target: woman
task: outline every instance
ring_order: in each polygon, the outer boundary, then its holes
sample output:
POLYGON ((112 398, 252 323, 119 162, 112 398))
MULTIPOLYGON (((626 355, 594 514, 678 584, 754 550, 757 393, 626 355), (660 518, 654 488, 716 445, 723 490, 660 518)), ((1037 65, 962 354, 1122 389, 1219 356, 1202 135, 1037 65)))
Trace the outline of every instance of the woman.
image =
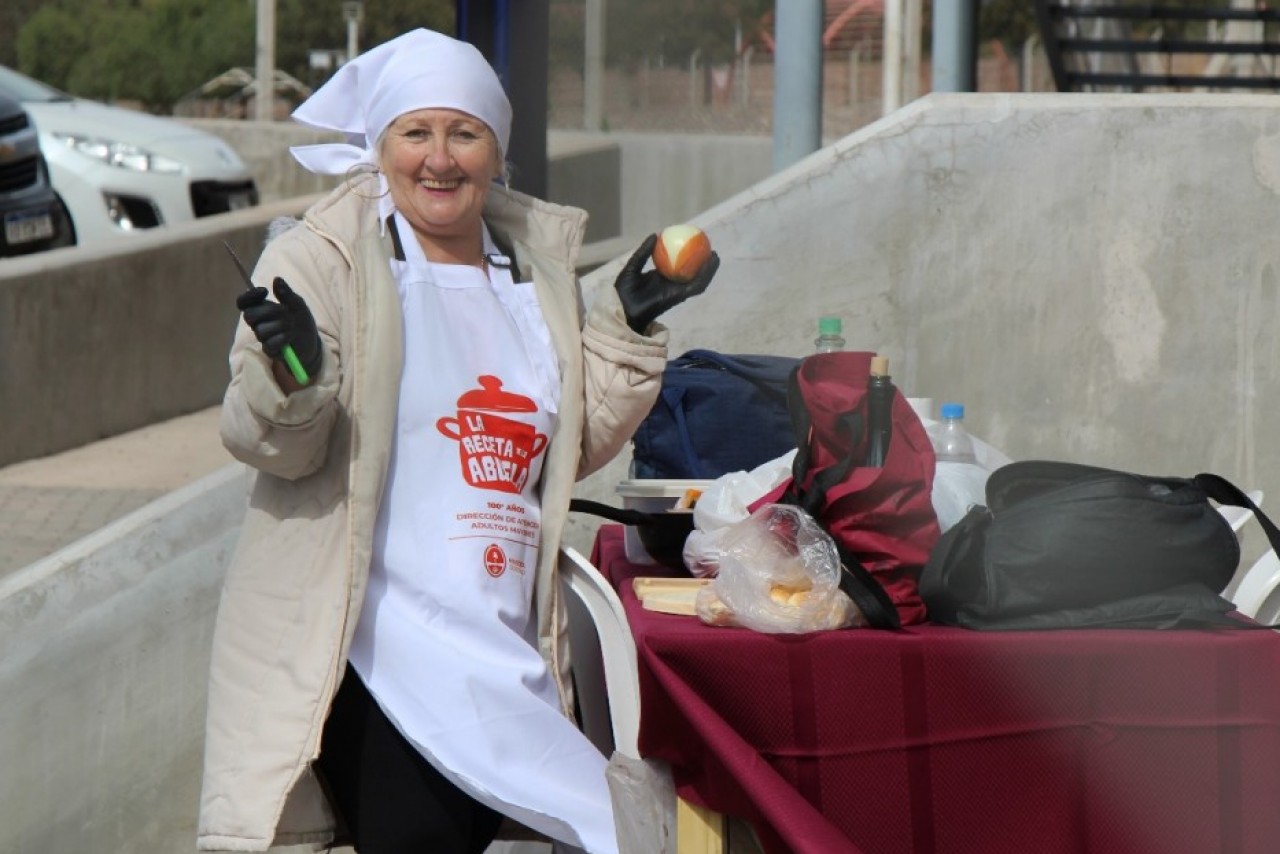
POLYGON ((225 583, 214 639, 199 845, 204 850, 263 850, 272 844, 326 842, 340 823, 361 854, 484 851, 504 813, 558 840, 598 853, 617 850, 604 761, 571 722, 564 615, 555 559, 574 482, 615 456, 654 401, 666 359, 666 332, 653 318, 708 285, 719 263, 714 256, 687 287, 642 270, 655 241, 647 238, 583 323, 574 264, 585 226, 584 212, 541 202, 499 187, 512 110, 493 71, 473 47, 436 33, 416 29, 351 61, 293 114, 305 124, 344 132, 352 143, 297 148, 295 157, 311 171, 348 176, 341 186, 266 247, 254 276, 273 283, 276 302, 259 286, 237 300, 245 320, 231 351, 232 378, 223 405, 222 436, 232 453, 258 470, 240 542, 225 583))

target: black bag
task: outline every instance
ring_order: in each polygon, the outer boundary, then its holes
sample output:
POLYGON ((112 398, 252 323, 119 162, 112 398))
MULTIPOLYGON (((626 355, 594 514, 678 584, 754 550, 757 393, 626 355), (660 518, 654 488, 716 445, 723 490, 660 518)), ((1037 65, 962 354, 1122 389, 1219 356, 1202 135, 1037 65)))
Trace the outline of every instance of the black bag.
POLYGON ((664 372, 661 394, 633 437, 633 478, 712 479, 733 471, 750 470, 795 448, 787 402, 787 381, 799 359, 767 355, 728 355, 706 350, 692 350, 669 362, 664 372))
POLYGON ((1155 628, 1211 624, 1246 625, 1225 615, 1235 607, 1219 595, 1234 575, 1240 560, 1239 541, 1226 520, 1210 501, 1252 509, 1273 547, 1280 547, 1280 531, 1241 490, 1220 476, 1200 473, 1193 478, 1155 477, 1062 462, 1028 461, 1009 464, 992 473, 986 487, 987 506, 976 506, 938 541, 920 578, 920 590, 932 621, 982 629, 1035 629, 1100 627, 1155 628))

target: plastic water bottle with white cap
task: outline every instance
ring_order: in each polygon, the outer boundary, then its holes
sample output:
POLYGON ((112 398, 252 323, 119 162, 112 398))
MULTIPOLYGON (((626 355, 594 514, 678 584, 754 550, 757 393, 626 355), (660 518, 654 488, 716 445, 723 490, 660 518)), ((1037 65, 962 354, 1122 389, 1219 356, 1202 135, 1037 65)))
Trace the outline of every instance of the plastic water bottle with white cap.
POLYGON ((976 463, 976 459, 973 442, 964 425, 964 405, 956 402, 942 403, 940 411, 941 423, 932 436, 936 458, 939 462, 957 462, 976 463))
POLYGON ((846 342, 842 335, 842 322, 839 317, 825 316, 819 319, 818 327, 819 335, 815 342, 815 353, 826 353, 842 351, 845 347, 846 342))

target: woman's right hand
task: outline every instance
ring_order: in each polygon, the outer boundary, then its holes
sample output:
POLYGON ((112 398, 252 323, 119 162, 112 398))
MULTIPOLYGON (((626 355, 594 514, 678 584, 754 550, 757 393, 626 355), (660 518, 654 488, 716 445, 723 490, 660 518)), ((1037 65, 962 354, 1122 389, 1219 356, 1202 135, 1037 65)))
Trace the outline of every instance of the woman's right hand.
MULTIPOLYGON (((241 292, 237 299, 237 307, 262 346, 264 352, 274 360, 273 371, 278 380, 285 378, 292 379, 283 361, 284 348, 290 345, 309 377, 315 377, 319 372, 323 359, 323 347, 314 318, 304 299, 292 290, 283 278, 275 277, 273 285, 276 302, 269 301, 267 288, 257 287, 241 292)), ((289 391, 303 387, 292 382, 281 382, 289 391)))
POLYGON ((643 271, 645 264, 651 257, 657 241, 657 234, 650 234, 633 254, 616 278, 615 285, 628 325, 638 334, 645 335, 650 325, 659 315, 692 296, 704 293, 719 267, 720 261, 718 253, 712 252, 693 278, 685 283, 676 282, 664 277, 655 269, 643 271))

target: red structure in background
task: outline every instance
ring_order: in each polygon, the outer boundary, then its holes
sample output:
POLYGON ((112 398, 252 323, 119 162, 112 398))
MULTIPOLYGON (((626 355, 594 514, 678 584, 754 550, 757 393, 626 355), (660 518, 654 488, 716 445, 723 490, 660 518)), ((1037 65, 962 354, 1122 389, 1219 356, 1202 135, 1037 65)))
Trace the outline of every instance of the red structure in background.
MULTIPOLYGON (((883 24, 884 10, 884 0, 828 0, 825 4, 825 21, 822 39, 824 50, 848 50, 860 42, 873 39, 878 42, 883 24)), ((769 13, 762 20, 757 35, 760 44, 772 53, 775 47, 772 31, 773 25, 773 14, 769 13)))

